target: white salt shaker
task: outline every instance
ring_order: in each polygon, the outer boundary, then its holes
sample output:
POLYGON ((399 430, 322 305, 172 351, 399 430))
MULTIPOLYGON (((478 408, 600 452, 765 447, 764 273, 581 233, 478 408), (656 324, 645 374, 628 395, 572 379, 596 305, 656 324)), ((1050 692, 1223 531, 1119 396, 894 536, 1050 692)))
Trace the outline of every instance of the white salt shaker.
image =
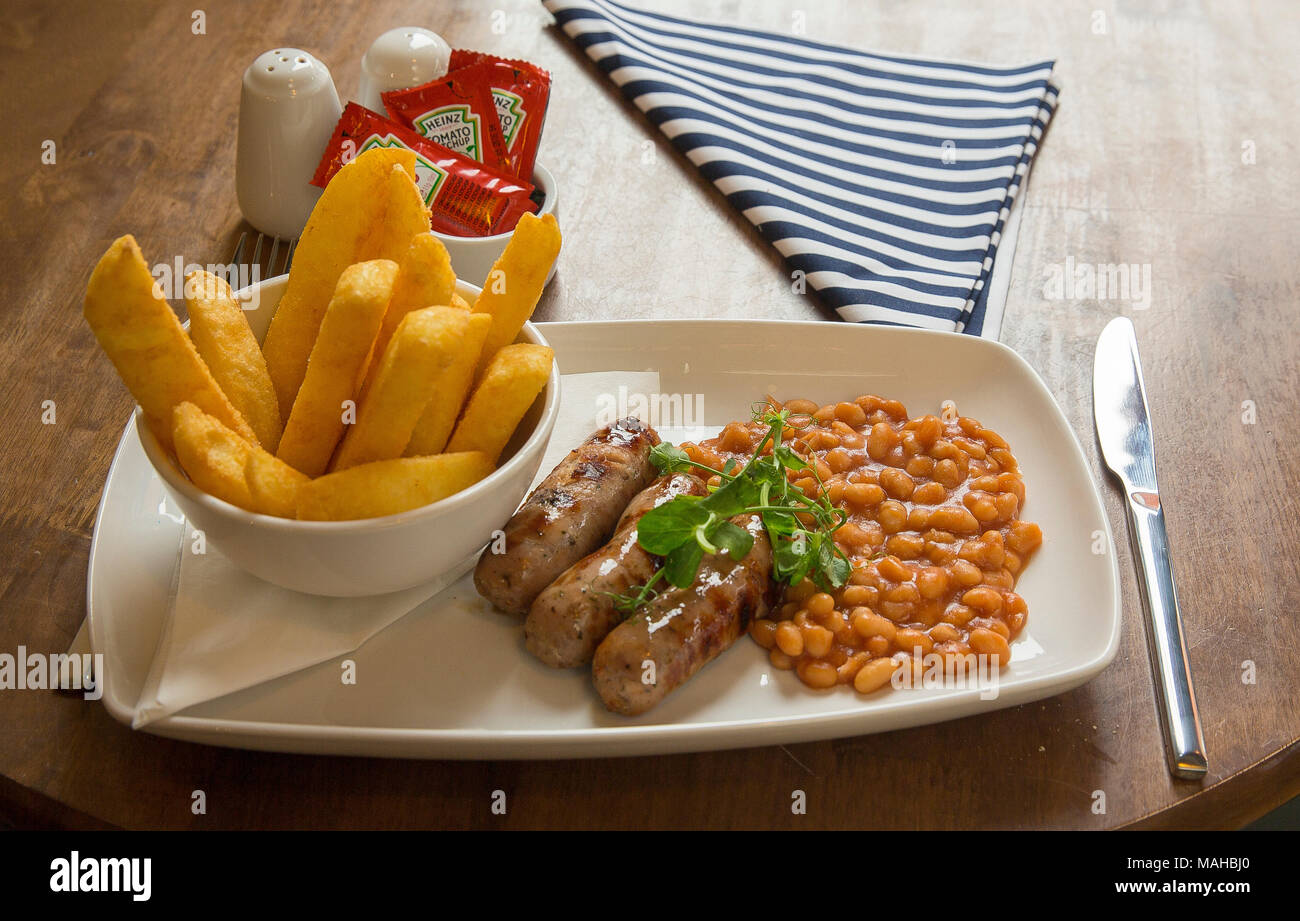
POLYGON ((421 85, 443 76, 448 72, 451 48, 443 38, 430 30, 418 27, 400 27, 385 32, 374 41, 363 57, 357 102, 377 113, 387 114, 381 97, 381 92, 421 85))
POLYGON ((238 203, 246 220, 262 233, 288 239, 298 238, 322 190, 310 183, 343 109, 328 68, 311 54, 294 48, 281 48, 261 54, 243 74, 238 133, 236 177, 238 203))

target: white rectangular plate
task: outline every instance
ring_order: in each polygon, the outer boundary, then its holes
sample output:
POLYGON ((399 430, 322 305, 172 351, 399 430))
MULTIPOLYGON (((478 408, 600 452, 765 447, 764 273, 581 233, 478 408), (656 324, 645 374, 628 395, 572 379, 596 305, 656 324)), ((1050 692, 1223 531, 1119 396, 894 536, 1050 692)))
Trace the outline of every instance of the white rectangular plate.
MULTIPOLYGON (((870 392, 902 400, 912 414, 936 410, 945 398, 1006 437, 1022 465, 1028 490, 1024 516, 1041 524, 1046 539, 1017 585, 1029 604, 1029 619, 992 700, 975 688, 888 689, 863 698, 847 687, 813 692, 792 674, 771 668, 765 652, 745 637, 652 712, 633 720, 606 713, 592 690, 589 670, 552 671, 524 651, 521 621, 495 612, 477 596, 468 577, 422 605, 353 653, 358 683, 344 686, 335 661, 196 706, 149 726, 146 732, 210 744, 294 752, 436 758, 547 758, 634 755, 769 745, 866 734, 963 717, 1059 694, 1090 680, 1110 663, 1117 651, 1120 622, 1118 576, 1107 518, 1078 441, 1047 389, 1023 358, 996 342, 950 334, 829 322, 700 320, 541 324, 564 373, 658 371, 661 392, 699 396, 703 425, 713 429, 748 414, 751 403, 767 394, 832 402, 870 392), (1092 552, 1098 531, 1106 536, 1106 553, 1092 552)), ((105 655, 105 704, 114 717, 129 724, 169 603, 182 525, 128 425, 109 473, 95 530, 88 576, 88 606, 94 650, 105 655)))

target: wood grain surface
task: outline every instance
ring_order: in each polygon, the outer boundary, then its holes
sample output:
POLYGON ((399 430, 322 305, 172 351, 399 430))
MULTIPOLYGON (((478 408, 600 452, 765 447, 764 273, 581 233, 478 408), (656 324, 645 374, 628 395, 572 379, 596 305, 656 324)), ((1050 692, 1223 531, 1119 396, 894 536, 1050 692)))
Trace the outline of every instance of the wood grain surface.
MULTIPOLYGON (((803 22, 807 36, 887 51, 1009 64, 1056 56, 1062 105, 1033 171, 1002 337, 1039 371, 1078 433, 1104 489, 1116 536, 1125 534, 1120 496, 1100 468, 1091 421, 1091 359, 1097 333, 1117 313, 1133 316, 1145 364, 1172 549, 1212 770, 1203 783, 1172 780, 1165 763, 1130 553, 1120 539, 1125 624, 1115 663, 1093 682, 1060 697, 943 725, 783 748, 623 760, 459 763, 289 756, 218 749, 155 738, 117 725, 100 705, 54 692, 0 690, 0 824, 190 828, 306 827, 1235 827, 1300 793, 1300 649, 1295 626, 1300 600, 1300 464, 1297 449, 1300 338, 1294 265, 1298 237, 1297 102, 1289 87, 1300 22, 1291 0, 1238 4, 923 0, 906 4, 805 0, 645 0, 656 9, 783 31, 803 22), (1045 298, 1044 280, 1065 263, 1150 265, 1151 302, 1045 298), (507 791, 509 813, 492 815, 491 791, 507 791), (207 792, 207 815, 190 812, 193 790, 207 792), (806 791, 807 815, 791 814, 793 790, 806 791)), ((0 652, 64 650, 84 617, 87 557, 101 485, 132 402, 80 317, 82 293, 95 260, 113 236, 132 231, 152 260, 225 261, 242 225, 233 189, 240 72, 258 53, 280 44, 306 48, 330 64, 342 95, 354 95, 362 52, 377 33, 398 25, 427 25, 457 45, 531 59, 553 71, 554 89, 541 158, 561 180, 565 253, 536 318, 546 320, 633 317, 826 317, 814 300, 792 293, 778 258, 548 23, 541 6, 529 0, 205 3, 206 35, 191 31, 193 3, 8 1, 0 14, 0 107, 8 130, 0 180, 0 376, 5 388, 0 450, 0 652), (57 163, 41 163, 44 140, 56 142, 57 163), (41 424, 46 400, 57 406, 57 424, 41 424)))

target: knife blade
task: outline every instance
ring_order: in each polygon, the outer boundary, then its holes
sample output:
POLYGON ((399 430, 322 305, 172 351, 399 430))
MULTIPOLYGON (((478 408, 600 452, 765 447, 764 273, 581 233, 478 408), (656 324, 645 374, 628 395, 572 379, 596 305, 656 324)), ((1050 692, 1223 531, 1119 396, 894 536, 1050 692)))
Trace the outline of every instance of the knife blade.
POLYGON ((1098 339, 1094 363, 1094 418, 1104 462, 1123 485, 1131 540, 1137 551, 1138 583, 1146 620, 1148 643, 1159 691, 1161 716, 1171 774, 1184 778, 1203 778, 1208 769, 1178 600, 1170 562, 1168 538, 1156 476, 1153 436, 1136 338, 1130 319, 1119 316, 1108 323, 1098 339))

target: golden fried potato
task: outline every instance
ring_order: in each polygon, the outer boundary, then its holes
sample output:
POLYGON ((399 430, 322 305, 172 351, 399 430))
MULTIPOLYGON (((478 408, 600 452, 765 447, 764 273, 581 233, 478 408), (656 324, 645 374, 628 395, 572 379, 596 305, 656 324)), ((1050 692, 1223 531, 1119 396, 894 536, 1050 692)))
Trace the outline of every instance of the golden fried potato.
POLYGON ((362 390, 363 394, 368 391, 381 359, 397 327, 409 312, 429 307, 449 304, 454 293, 456 279, 451 266, 449 254, 441 241, 431 233, 421 233, 412 237, 406 253, 401 260, 392 298, 387 309, 381 329, 375 343, 362 390))
POLYGON ((412 151, 377 147, 359 155, 332 178, 314 208, 296 248, 287 286, 262 346, 282 414, 288 415, 306 373, 307 364, 327 306, 341 275, 349 265, 374 259, 401 260, 409 248, 411 237, 430 230, 428 213, 415 183, 415 159, 412 151))
POLYGON ((317 476, 325 472, 344 429, 345 410, 354 413, 359 370, 369 354, 391 295, 398 268, 395 262, 379 259, 353 265, 344 270, 327 308, 308 362, 304 379, 293 404, 277 452, 279 458, 309 476, 317 476))
POLYGON ((482 453, 473 451, 412 458, 398 458, 367 463, 323 476, 309 482, 298 493, 297 517, 306 520, 350 520, 395 514, 432 503, 456 493, 481 480, 494 470, 492 462, 482 453))
POLYGON ((377 362, 373 383, 361 400, 356 422, 345 434, 331 469, 339 470, 373 461, 400 457, 431 398, 439 378, 462 350, 471 314, 446 306, 411 311, 404 316, 381 359, 377 362))
POLYGON ((299 488, 309 482, 309 478, 255 445, 251 444, 193 403, 183 401, 174 409, 172 435, 180 465, 194 484, 207 493, 249 511, 282 517, 294 517, 299 488))
POLYGON ((377 238, 370 242, 377 247, 375 255, 366 258, 385 258, 400 263, 407 256, 413 236, 430 233, 431 224, 430 214, 417 184, 413 166, 408 170, 406 166, 406 158, 401 158, 390 170, 384 189, 385 210, 382 223, 376 228, 377 238))
POLYGON ((373 148, 364 152, 362 156, 369 155, 376 163, 380 164, 380 169, 386 173, 391 172, 392 167, 401 166, 408 174, 413 181, 418 181, 416 170, 416 158, 411 150, 400 147, 388 147, 386 148, 373 148))
POLYGON ((251 330, 244 312, 226 280, 202 271, 187 275, 184 294, 190 320, 189 335, 221 389, 255 432, 262 447, 272 453, 277 449, 283 426, 279 406, 262 352, 251 330))
POLYGON ((497 351, 513 342, 535 308, 548 274, 560 251, 561 235, 554 216, 550 214, 540 218, 526 213, 519 221, 504 251, 494 264, 473 307, 473 311, 491 314, 493 322, 480 357, 479 377, 497 351))
POLYGON ((490 361, 446 447, 448 452, 481 451, 495 463, 521 420, 546 383, 552 366, 553 349, 535 344, 513 344, 500 349, 490 361))
POLYGON ((150 428, 161 443, 170 449, 172 443, 172 411, 179 402, 190 401, 254 444, 259 437, 224 394, 165 299, 155 288, 155 283, 135 239, 128 234, 114 241, 95 267, 88 284, 84 302, 84 317, 125 384, 142 408, 150 428))
POLYGON ((433 383, 432 396, 411 435, 405 451, 407 456, 436 455, 444 450, 471 387, 480 352, 491 324, 489 315, 466 313, 466 327, 460 347, 450 364, 442 371, 433 383))
POLYGON ((458 293, 453 293, 449 302, 450 306, 468 311, 472 309, 471 305, 458 293))

